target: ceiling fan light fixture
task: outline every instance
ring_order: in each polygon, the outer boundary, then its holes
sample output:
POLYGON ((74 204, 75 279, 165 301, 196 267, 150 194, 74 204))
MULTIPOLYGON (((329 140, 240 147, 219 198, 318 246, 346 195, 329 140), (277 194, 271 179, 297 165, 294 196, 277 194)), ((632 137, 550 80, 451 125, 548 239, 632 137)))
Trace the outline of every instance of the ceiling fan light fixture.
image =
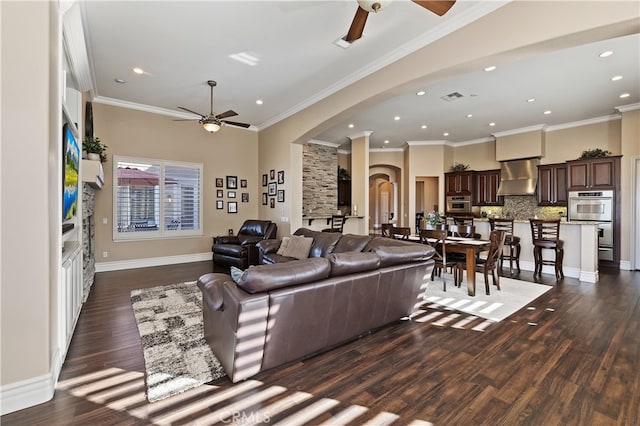
POLYGON ((361 8, 367 11, 376 13, 386 7, 392 1, 388 0, 358 0, 358 3, 361 8))
POLYGON ((219 121, 214 119, 206 119, 208 120, 203 120, 202 124, 205 130, 211 133, 213 133, 219 131, 221 127, 221 125, 219 121))

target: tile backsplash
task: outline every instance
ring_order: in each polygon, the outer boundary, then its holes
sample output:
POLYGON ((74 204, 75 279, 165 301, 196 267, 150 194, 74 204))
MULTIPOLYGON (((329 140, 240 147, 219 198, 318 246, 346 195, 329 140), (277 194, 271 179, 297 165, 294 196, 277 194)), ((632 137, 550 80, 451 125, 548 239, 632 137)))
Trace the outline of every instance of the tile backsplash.
POLYGON ((545 207, 537 205, 537 197, 533 195, 525 195, 521 196, 504 196, 504 206, 500 207, 482 207, 480 212, 485 212, 488 217, 497 216, 525 220, 536 216, 542 219, 557 219, 558 217, 567 215, 567 207, 545 207))

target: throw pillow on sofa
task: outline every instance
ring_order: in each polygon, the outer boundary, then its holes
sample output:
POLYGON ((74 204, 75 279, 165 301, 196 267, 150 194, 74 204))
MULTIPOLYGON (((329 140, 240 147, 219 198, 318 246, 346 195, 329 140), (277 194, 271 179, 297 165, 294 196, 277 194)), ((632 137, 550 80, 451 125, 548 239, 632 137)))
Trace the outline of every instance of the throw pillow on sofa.
POLYGON ((293 257, 300 260, 308 258, 312 243, 313 243, 313 238, 310 237, 298 236, 293 235, 289 237, 283 237, 281 245, 277 252, 277 254, 282 256, 293 257))

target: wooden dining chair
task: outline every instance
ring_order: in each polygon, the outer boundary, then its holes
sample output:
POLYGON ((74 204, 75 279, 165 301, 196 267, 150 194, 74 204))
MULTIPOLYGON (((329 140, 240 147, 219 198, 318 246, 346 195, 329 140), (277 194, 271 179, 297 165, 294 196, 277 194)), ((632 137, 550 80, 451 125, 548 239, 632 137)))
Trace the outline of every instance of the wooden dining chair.
POLYGON ((513 263, 515 259, 517 271, 520 272, 519 259, 521 250, 520 237, 514 235, 514 218, 490 218, 489 221, 491 230, 501 230, 506 232, 504 246, 509 248, 507 253, 503 252, 500 259, 500 269, 502 269, 504 260, 509 259, 510 274, 513 274, 513 263))
POLYGON ((433 257, 435 264, 431 276, 431 281, 433 281, 435 275, 441 276, 443 283, 443 291, 446 291, 446 282, 442 271, 450 271, 453 277, 454 286, 460 286, 462 281, 463 271, 464 267, 460 261, 448 259, 445 241, 447 237, 447 230, 443 229, 421 229, 419 233, 420 242, 429 245, 434 248, 436 252, 433 257))
POLYGON ((390 230, 392 238, 402 240, 408 240, 411 235, 411 228, 409 227, 394 227, 390 230))
POLYGON ((323 229, 322 232, 333 232, 342 233, 343 231, 344 224, 345 220, 345 216, 343 215, 332 215, 330 224, 330 228, 323 229))
POLYGON ((498 266, 503 249, 506 233, 504 231, 496 230, 490 232, 490 243, 487 257, 480 263, 476 264, 476 272, 482 272, 484 276, 486 294, 490 296, 490 288, 488 275, 490 271, 491 273, 494 285, 500 290, 500 276, 498 266))
POLYGON ((387 237, 392 238, 391 230, 392 231, 394 227, 394 225, 392 224, 386 223, 388 224, 382 224, 381 227, 381 234, 383 237, 387 237))
POLYGON ((564 253, 563 244, 563 240, 559 240, 560 224, 560 219, 554 220, 534 219, 530 219, 530 222, 534 252, 533 250, 535 265, 534 272, 534 276, 542 274, 542 268, 545 264, 554 266, 555 270, 556 280, 564 276, 562 266, 564 253), (553 250, 554 256, 554 260, 543 260, 542 253, 543 248, 553 250))
POLYGON ((449 225, 448 230, 450 236, 456 237, 471 238, 475 238, 476 233, 475 232, 475 226, 471 225, 449 225))

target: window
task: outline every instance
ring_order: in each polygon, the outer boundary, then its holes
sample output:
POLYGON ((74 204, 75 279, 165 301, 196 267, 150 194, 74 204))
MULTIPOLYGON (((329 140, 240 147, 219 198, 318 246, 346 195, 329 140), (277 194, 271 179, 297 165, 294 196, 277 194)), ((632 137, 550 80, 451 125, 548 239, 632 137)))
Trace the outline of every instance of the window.
POLYGON ((202 235, 201 189, 202 185, 202 164, 113 156, 114 166, 114 240, 131 240, 202 235))

